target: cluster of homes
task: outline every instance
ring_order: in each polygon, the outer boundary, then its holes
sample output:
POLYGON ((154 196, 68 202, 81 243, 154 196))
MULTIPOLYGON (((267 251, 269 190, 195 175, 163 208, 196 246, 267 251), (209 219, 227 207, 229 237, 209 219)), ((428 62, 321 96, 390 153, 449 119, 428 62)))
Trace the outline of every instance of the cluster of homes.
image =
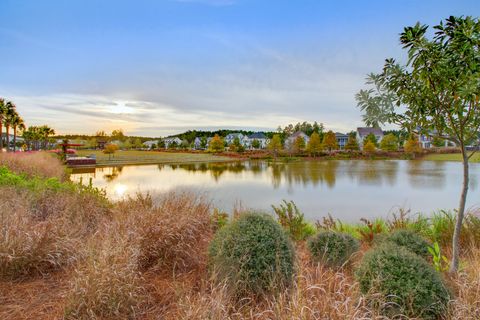
MULTIPOLYGON (((231 145, 237 137, 238 140, 243 147, 248 150, 253 149, 266 149, 269 142, 268 138, 263 132, 259 132, 249 135, 245 135, 241 133, 229 133, 224 139, 226 145, 231 145), (253 142, 257 140, 257 144, 253 142), (255 147, 256 144, 259 147, 255 147)), ((372 132, 376 137, 378 142, 380 142, 384 135, 382 130, 378 128, 373 128, 363 127, 358 129, 357 127, 356 136, 359 146, 362 147, 364 138, 372 132)), ((285 141, 285 147, 292 145, 297 138, 300 137, 304 139, 306 146, 311 138, 303 132, 299 131, 289 136, 285 141)), ((193 142, 192 149, 199 150, 207 149, 212 138, 212 137, 207 138, 203 141, 204 138, 196 137, 193 142)), ((350 135, 336 132, 335 135, 340 149, 344 149, 350 135)), ((166 150, 173 144, 179 147, 183 142, 179 137, 171 137, 163 139, 166 150)), ((157 141, 154 140, 143 143, 149 148, 159 142, 157 141)))

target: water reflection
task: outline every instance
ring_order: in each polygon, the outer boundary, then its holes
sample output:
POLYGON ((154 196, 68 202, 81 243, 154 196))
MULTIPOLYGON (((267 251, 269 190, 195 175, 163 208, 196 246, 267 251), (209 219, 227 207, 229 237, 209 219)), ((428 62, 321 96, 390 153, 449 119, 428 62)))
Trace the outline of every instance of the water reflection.
MULTIPOLYGON (((408 206, 414 211, 430 212, 438 208, 447 209, 456 207, 461 183, 461 164, 449 162, 411 161, 302 161, 286 163, 260 161, 217 163, 200 163, 169 165, 153 165, 98 168, 91 171, 74 171, 70 179, 86 183, 92 180, 95 186, 105 188, 109 197, 118 199, 139 191, 162 192, 178 188, 189 188, 209 193, 214 199, 216 205, 228 210, 235 201, 240 201, 250 207, 269 210, 271 204, 277 204, 283 199, 294 200, 305 213, 307 217, 320 217, 329 213, 347 220, 357 216, 372 217, 386 214, 395 206, 408 206)), ((471 185, 469 199, 471 205, 475 204, 480 195, 477 186, 479 164, 471 164, 471 185)))

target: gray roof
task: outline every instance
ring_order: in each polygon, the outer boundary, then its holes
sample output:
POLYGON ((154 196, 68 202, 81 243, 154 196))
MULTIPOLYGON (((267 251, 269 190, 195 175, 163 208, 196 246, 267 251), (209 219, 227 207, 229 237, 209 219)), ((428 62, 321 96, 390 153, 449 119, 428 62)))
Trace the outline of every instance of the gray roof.
POLYGON ((263 132, 256 132, 258 133, 254 133, 249 136, 249 139, 265 139, 267 138, 263 132))
POLYGON ((359 127, 358 126, 357 131, 360 137, 362 137, 366 136, 371 133, 372 133, 376 136, 383 136, 383 132, 380 128, 366 127, 359 127))
POLYGON ((336 132, 335 135, 337 137, 348 137, 348 135, 343 133, 336 132))

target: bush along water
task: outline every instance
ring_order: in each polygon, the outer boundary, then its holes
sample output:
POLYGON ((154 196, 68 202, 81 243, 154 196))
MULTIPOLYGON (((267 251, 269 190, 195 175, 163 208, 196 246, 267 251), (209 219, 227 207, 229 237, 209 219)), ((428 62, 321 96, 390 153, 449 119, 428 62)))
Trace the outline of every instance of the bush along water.
POLYGON ((401 316, 412 317, 419 317, 425 319, 437 319, 442 315, 446 314, 447 304, 450 298, 450 293, 439 274, 423 259, 403 247, 390 244, 383 244, 367 252, 363 258, 355 274, 360 286, 362 293, 366 294, 371 303, 386 316, 391 317, 401 316))
POLYGON ((430 243, 428 242, 422 237, 413 231, 404 229, 400 229, 386 236, 382 240, 389 243, 406 248, 408 250, 418 255, 423 258, 427 259, 431 256, 428 249, 430 247, 430 243))
POLYGON ((345 265, 353 254, 359 249, 359 241, 348 234, 332 231, 323 231, 308 240, 307 245, 313 260, 324 264, 331 267, 339 267, 345 265))
POLYGON ((277 222, 270 216, 258 213, 244 213, 234 221, 219 230, 216 234, 209 248, 209 256, 215 281, 226 285, 230 293, 238 298, 254 295, 261 295, 275 293, 291 285, 294 273, 294 262, 295 256, 293 248, 288 236, 277 222))

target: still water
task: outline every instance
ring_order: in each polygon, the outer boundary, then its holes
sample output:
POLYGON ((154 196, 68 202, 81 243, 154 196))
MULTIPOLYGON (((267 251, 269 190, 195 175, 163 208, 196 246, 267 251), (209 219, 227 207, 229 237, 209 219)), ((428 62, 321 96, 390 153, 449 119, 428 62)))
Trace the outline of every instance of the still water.
MULTIPOLYGON (((303 161, 287 163, 271 163, 259 161, 219 163, 203 163, 179 165, 150 165, 78 169, 70 176, 73 181, 81 181, 87 185, 91 179, 94 186, 105 189, 109 198, 116 200, 140 192, 159 193, 177 189, 190 190, 205 193, 212 199, 215 206, 227 211, 231 211, 235 203, 240 202, 244 207, 271 211, 271 204, 279 204, 283 199, 294 201, 308 219, 314 220, 330 214, 337 218, 349 221, 357 221, 361 218, 385 217, 401 208, 410 209, 412 213, 420 212, 430 213, 438 209, 452 209, 457 207, 462 179, 461 163, 450 162, 390 160, 382 161, 363 161, 359 160, 331 161, 303 161)), ((480 192, 478 186, 480 164, 471 164, 471 177, 468 203, 469 207, 480 205, 480 192)))

